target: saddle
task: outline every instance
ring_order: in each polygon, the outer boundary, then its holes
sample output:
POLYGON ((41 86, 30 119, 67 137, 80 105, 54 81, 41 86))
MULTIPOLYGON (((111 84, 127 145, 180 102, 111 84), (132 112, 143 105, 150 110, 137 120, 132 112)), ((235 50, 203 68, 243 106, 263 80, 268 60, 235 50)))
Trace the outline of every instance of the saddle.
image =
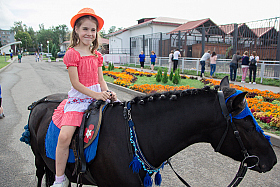
POLYGON ((84 177, 89 181, 94 184, 96 184, 95 180, 93 178, 87 170, 86 165, 86 160, 84 156, 84 149, 88 147, 94 140, 97 136, 99 132, 100 127, 102 120, 102 115, 104 106, 107 106, 104 101, 100 100, 93 102, 89 105, 89 106, 87 110, 85 112, 83 116, 82 122, 80 127, 76 129, 71 142, 70 147, 73 150, 75 158, 75 168, 72 174, 72 175, 77 174, 78 178, 77 179, 77 184, 79 184, 80 179, 80 175, 85 174, 84 177))

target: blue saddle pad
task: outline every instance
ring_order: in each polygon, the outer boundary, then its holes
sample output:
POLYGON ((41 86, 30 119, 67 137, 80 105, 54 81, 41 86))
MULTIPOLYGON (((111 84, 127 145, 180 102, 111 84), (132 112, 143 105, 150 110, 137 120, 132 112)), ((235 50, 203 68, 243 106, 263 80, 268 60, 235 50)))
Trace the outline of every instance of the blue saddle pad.
MULTIPOLYGON (((60 131, 60 130, 51 120, 45 139, 45 146, 46 156, 54 160, 55 160, 56 149, 58 138, 60 131)), ((95 158, 96 154, 99 136, 99 131, 98 134, 93 142, 88 147, 84 149, 84 153, 86 161, 86 162, 90 162, 91 161, 95 158)), ((69 153, 68 162, 71 163, 75 163, 75 158, 74 153, 72 149, 69 149, 69 153)))

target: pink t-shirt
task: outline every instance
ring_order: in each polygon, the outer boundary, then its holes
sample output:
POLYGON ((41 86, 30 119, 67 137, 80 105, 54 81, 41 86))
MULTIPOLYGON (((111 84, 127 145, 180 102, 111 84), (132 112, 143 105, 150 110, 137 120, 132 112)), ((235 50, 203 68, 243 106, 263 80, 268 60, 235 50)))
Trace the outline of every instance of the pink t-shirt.
POLYGON ((211 55, 210 59, 210 64, 216 64, 217 56, 216 55, 212 57, 211 55))
POLYGON ((97 51, 96 50, 97 57, 92 55, 90 56, 80 56, 80 53, 73 48, 69 48, 65 55, 63 59, 64 64, 66 65, 67 69, 71 66, 76 66, 77 68, 79 80, 84 86, 88 87, 93 85, 98 84, 98 67, 101 67, 103 64, 103 58, 101 54, 97 51))

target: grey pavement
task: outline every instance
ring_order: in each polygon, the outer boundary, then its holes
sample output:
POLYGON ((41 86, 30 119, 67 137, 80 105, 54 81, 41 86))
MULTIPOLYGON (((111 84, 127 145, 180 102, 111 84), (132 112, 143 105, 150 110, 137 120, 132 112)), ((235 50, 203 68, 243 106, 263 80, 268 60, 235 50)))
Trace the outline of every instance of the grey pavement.
MULTIPOLYGON (((69 90, 70 84, 67 72, 63 63, 59 62, 48 63, 46 62, 35 63, 34 58, 28 57, 23 57, 23 64, 13 63, 4 70, 0 71, 0 82, 6 89, 2 90, 4 98, 4 109, 6 112, 6 116, 0 123, 2 129, 0 132, 0 186, 22 186, 26 187, 35 186, 35 172, 34 157, 29 146, 19 141, 23 128, 27 121, 29 113, 26 107, 33 102, 47 95, 54 93, 64 93, 69 90)), ((192 187, 209 186, 216 186, 223 187, 230 183, 237 171, 240 163, 215 152, 209 144, 201 143, 190 146, 172 157, 172 163, 177 172, 185 178, 192 187)), ((275 187, 279 186, 279 181, 280 165, 278 164, 269 172, 261 174, 253 171, 248 171, 243 181, 239 186, 243 187, 260 186, 266 186, 275 187)), ((167 187, 174 186, 179 187, 184 186, 176 177, 168 165, 164 169, 161 173, 163 181, 161 187, 167 187)), ((116 92, 120 100, 129 100, 138 95, 143 95, 143 93, 138 92, 112 84, 108 84, 109 88, 116 92)), ((280 148, 274 146, 275 153, 280 157, 280 148)), ((72 184, 73 187, 77 185, 72 184)))

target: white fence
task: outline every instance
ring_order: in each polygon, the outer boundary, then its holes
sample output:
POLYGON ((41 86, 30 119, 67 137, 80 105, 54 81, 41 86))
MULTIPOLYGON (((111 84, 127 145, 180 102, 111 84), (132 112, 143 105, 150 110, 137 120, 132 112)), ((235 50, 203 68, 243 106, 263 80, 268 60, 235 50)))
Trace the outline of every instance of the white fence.
MULTIPOLYGON (((261 82, 262 84, 263 78, 268 78, 279 79, 280 77, 280 66, 279 61, 264 61, 260 60, 257 66, 257 77, 261 77, 261 82)), ((199 76, 201 69, 199 58, 188 58, 184 57, 179 59, 178 66, 182 71, 187 70, 192 70, 197 72, 195 73, 199 76)), ((129 64, 140 65, 139 61, 138 60, 138 56, 120 55, 122 56, 114 57, 118 59, 115 62, 112 58, 112 60, 107 62, 112 62, 115 64, 129 64)), ((216 69, 216 73, 225 73, 229 74, 230 70, 229 66, 231 59, 218 59, 217 62, 216 69)), ((157 57, 157 62, 155 66, 166 67, 168 68, 169 63, 168 62, 168 57, 157 57)), ((145 66, 150 66, 150 58, 146 56, 145 66)), ((242 75, 241 65, 240 64, 237 70, 237 75, 242 75)), ((210 66, 205 65, 207 66, 205 71, 210 71, 210 66)), ((104 60, 105 62, 105 57, 104 60)))

